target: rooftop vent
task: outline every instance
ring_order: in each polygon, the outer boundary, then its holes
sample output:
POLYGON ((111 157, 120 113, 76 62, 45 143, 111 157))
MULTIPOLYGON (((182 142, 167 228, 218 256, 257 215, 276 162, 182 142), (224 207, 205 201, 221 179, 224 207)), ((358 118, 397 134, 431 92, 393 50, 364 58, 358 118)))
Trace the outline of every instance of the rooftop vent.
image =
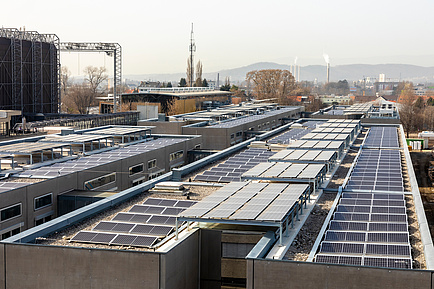
POLYGON ((156 184, 154 188, 150 190, 151 193, 166 194, 167 194, 188 195, 189 191, 189 190, 184 187, 182 183, 178 182, 161 182, 156 184))

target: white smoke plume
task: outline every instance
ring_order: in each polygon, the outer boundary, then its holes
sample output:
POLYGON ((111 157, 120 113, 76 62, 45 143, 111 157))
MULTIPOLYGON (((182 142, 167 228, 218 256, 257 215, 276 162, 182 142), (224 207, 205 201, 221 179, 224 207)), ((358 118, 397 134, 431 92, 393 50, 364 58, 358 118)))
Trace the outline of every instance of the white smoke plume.
POLYGON ((330 59, 328 55, 324 53, 323 56, 326 63, 329 64, 330 63, 330 59))

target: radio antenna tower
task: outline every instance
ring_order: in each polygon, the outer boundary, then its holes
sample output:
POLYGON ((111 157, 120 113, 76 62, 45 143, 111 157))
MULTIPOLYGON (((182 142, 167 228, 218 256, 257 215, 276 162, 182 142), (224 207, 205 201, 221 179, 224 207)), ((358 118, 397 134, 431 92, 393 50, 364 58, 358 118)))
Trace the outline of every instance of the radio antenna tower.
POLYGON ((194 52, 196 52, 196 47, 194 39, 193 26, 193 22, 191 27, 191 31, 190 48, 189 46, 190 54, 190 69, 189 74, 190 72, 189 79, 190 84, 191 88, 193 86, 194 72, 194 52))

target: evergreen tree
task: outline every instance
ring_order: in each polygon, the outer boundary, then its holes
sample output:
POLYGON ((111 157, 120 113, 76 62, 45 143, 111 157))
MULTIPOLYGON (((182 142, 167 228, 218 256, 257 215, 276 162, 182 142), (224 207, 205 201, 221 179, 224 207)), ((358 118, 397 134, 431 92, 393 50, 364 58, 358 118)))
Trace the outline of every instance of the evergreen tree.
POLYGON ((179 83, 178 86, 179 87, 186 87, 187 86, 187 82, 185 78, 181 78, 179 83))

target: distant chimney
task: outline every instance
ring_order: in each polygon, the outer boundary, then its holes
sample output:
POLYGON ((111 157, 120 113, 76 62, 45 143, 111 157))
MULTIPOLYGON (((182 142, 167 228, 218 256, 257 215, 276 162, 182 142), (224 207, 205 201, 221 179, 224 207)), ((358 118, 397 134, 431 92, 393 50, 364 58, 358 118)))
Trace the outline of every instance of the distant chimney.
POLYGON ((219 82, 219 73, 217 74, 217 78, 216 89, 219 90, 220 89, 219 82))
POLYGON ((327 83, 329 83, 330 71, 330 63, 327 63, 327 83))

